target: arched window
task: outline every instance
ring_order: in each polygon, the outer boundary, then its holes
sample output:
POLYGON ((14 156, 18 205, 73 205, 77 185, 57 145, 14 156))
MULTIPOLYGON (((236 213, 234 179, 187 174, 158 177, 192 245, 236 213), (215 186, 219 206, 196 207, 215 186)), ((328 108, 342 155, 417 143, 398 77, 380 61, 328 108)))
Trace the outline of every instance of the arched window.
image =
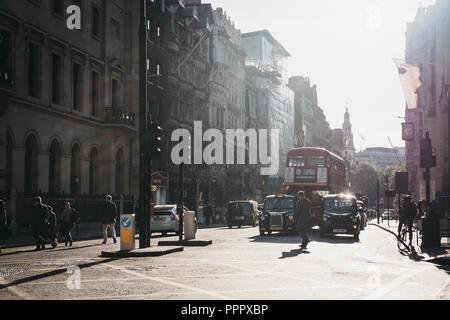
POLYGON ((121 149, 117 152, 116 159, 116 176, 115 185, 116 183, 115 190, 117 195, 119 195, 124 194, 125 190, 125 159, 123 149, 121 149))
POLYGON ((6 191, 9 195, 11 193, 12 185, 12 161, 13 143, 13 139, 11 134, 7 129, 6 136, 6 143, 7 141, 6 148, 6 191))
POLYGON ((55 194, 61 191, 61 183, 60 185, 61 179, 61 148, 59 143, 57 140, 53 140, 50 147, 49 164, 49 194, 55 194))
POLYGON ((38 147, 38 143, 35 135, 29 135, 26 141, 25 146, 25 181, 24 190, 26 194, 37 193, 38 189, 38 167, 39 169, 38 160, 38 154, 39 152, 38 147))
POLYGON ((98 194, 98 153, 96 148, 93 148, 90 153, 89 158, 89 193, 90 195, 94 195, 98 194))
POLYGON ((80 194, 81 188, 80 183, 81 185, 81 152, 80 148, 78 144, 76 144, 72 147, 71 154, 71 194, 80 194))

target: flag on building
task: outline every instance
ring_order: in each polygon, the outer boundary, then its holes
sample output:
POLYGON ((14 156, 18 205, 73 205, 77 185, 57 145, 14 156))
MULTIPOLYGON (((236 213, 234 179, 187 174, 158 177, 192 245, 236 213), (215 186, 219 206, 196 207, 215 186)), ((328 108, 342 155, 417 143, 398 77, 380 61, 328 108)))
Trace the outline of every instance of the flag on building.
POLYGON ((401 83, 405 96, 406 101, 408 109, 416 109, 418 104, 418 96, 417 89, 422 85, 420 79, 420 71, 419 67, 404 63, 403 61, 394 59, 400 78, 401 83))

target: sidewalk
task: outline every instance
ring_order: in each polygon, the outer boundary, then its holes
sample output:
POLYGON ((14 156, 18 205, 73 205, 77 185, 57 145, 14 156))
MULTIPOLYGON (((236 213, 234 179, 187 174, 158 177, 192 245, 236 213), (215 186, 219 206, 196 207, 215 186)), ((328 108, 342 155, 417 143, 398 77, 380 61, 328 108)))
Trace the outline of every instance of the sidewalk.
MULTIPOLYGON (((102 239, 102 227, 100 223, 89 223, 85 224, 80 224, 78 228, 78 236, 75 227, 72 236, 74 241, 82 241, 89 240, 102 239)), ((28 246, 34 246, 35 244, 31 231, 25 234, 20 234, 14 235, 8 239, 4 240, 0 240, 0 249, 18 248, 28 246)), ((224 224, 212 224, 208 226, 204 225, 199 225, 197 229, 207 229, 225 227, 227 226, 224 224)), ((116 223, 116 228, 117 236, 120 236, 120 230, 119 232, 116 223)), ((138 226, 136 229, 136 235, 140 234, 138 226)), ((58 240, 62 240, 60 236, 58 240)))
MULTIPOLYGON (((434 263, 448 265, 450 264, 450 247, 445 247, 421 248, 420 244, 420 240, 417 242, 417 233, 413 231, 413 252, 410 256, 416 260, 434 263)), ((370 225, 376 226, 390 233, 397 238, 398 228, 399 222, 395 220, 386 221, 388 220, 380 221, 378 225, 376 218, 368 223, 370 225)))

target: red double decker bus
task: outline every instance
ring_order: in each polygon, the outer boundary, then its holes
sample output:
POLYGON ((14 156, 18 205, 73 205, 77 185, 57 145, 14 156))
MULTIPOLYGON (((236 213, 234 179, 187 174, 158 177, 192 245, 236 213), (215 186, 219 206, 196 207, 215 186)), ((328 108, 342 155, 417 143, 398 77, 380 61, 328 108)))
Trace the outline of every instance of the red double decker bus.
POLYGON ((312 214, 315 218, 316 225, 320 222, 322 197, 328 194, 339 194, 347 191, 347 179, 345 161, 340 157, 324 149, 303 147, 295 149, 288 152, 286 161, 285 178, 283 184, 283 193, 296 195, 300 191, 304 191, 306 195, 312 202, 312 214))

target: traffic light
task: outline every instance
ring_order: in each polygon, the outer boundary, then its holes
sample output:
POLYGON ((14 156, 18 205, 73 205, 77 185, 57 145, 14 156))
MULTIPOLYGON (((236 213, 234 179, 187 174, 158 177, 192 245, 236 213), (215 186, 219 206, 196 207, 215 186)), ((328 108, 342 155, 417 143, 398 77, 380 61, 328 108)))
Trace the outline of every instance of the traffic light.
POLYGON ((151 150, 152 156, 160 156, 162 152, 163 148, 163 133, 164 131, 162 127, 157 123, 153 123, 151 129, 151 140, 152 138, 151 150))
POLYGON ((433 155, 431 140, 429 134, 429 132, 427 131, 424 138, 421 139, 420 148, 420 167, 423 168, 429 168, 436 167, 436 156, 433 155))

